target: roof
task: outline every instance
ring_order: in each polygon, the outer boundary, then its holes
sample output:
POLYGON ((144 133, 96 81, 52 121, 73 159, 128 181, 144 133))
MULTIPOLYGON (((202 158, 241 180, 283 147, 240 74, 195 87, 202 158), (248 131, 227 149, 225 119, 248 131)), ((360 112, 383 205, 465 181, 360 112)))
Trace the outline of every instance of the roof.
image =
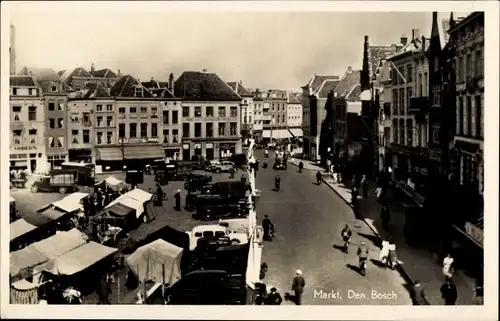
POLYGON ((82 67, 78 67, 72 70, 69 70, 69 73, 67 73, 63 74, 64 80, 74 77, 92 77, 92 74, 86 70, 82 67))
POLYGON ((243 96, 252 96, 254 95, 239 82, 229 82, 227 83, 238 95, 243 96))
POLYGON ((232 88, 215 73, 197 72, 188 71, 183 73, 175 82, 174 89, 176 96, 187 100, 221 101, 241 101, 242 99, 232 88))
POLYGON ((314 92, 315 91, 322 85, 324 81, 329 79, 334 80, 338 80, 340 79, 339 76, 331 76, 333 75, 327 76, 322 76, 314 74, 309 83, 304 86, 305 87, 310 87, 313 91, 314 92))
POLYGON ((113 85, 110 91, 110 95, 114 97, 135 97, 135 88, 140 86, 143 90, 143 94, 142 98, 154 98, 153 94, 136 79, 130 75, 124 75, 113 85))
POLYGON ((371 73, 370 76, 376 74, 381 61, 381 60, 385 59, 390 56, 394 55, 396 52, 396 46, 369 46, 370 58, 371 69, 371 73))
POLYGON ((349 102, 355 102, 360 101, 361 91, 361 84, 357 83, 359 84, 354 85, 349 92, 345 95, 345 99, 349 102))
MULTIPOLYGON (((416 40, 410 41, 405 45, 397 52, 393 55, 386 58, 389 60, 393 60, 407 53, 414 52, 412 53, 422 52, 422 50, 421 46, 422 40, 421 38, 417 38, 416 40)), ((429 45, 429 41, 426 41, 426 46, 425 51, 429 45)))
POLYGON ((46 271, 54 275, 72 275, 89 267, 117 251, 117 249, 105 246, 95 242, 91 241, 70 251, 35 268, 34 271, 36 272, 46 271))
POLYGON ((57 72, 57 75, 60 77, 64 74, 66 70, 61 70, 57 72))
POLYGON ((329 93, 335 90, 335 89, 338 85, 340 81, 338 80, 326 79, 317 90, 314 94, 319 98, 327 98, 329 93))
POLYGON ((105 88, 100 84, 98 84, 94 82, 87 82, 82 90, 81 90, 71 93, 68 98, 73 99, 80 99, 111 98, 111 95, 109 93, 107 88, 105 88))
POLYGON ((44 68, 28 67, 24 66, 18 74, 19 75, 31 75, 35 77, 38 81, 44 80, 45 81, 60 81, 60 77, 58 75, 53 69, 49 68, 44 68))
POLYGON ((157 98, 175 98, 175 97, 169 89, 165 88, 160 88, 162 89, 154 89, 150 90, 153 95, 156 95, 157 98))
POLYGON ((153 281, 157 283, 162 283, 173 284, 181 278, 181 271, 180 267, 183 249, 161 239, 156 240, 139 248, 133 253, 127 257, 126 262, 139 280, 144 280, 153 281))
POLYGON ((91 72, 92 76, 102 78, 118 78, 118 76, 112 71, 108 68, 104 68, 106 69, 102 69, 95 71, 91 72))
POLYGON ((33 76, 15 75, 11 75, 10 78, 10 86, 13 87, 36 87, 37 85, 33 76))
MULTIPOLYGON (((360 84, 361 75, 361 71, 359 70, 348 70, 344 75, 340 81, 335 89, 336 94, 337 92, 337 97, 345 97, 353 90, 354 86, 360 84)), ((353 99, 353 96, 351 95, 351 99, 353 99)))
POLYGON ((290 92, 287 92, 287 103, 290 104, 301 104, 301 100, 300 102, 297 97, 296 97, 294 93, 290 92))
POLYGON ((10 241, 11 241, 38 228, 38 227, 27 222, 23 219, 21 218, 12 223, 10 223, 10 241))

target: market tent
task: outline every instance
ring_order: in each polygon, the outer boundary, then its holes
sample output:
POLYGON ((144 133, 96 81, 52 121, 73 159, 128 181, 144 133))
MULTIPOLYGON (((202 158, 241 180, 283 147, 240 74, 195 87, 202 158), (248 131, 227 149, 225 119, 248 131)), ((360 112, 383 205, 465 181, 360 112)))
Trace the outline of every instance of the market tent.
POLYGON ((181 262, 183 249, 160 239, 139 248, 125 260, 139 281, 151 281, 159 283, 173 284, 181 278, 181 262))
POLYGON ((145 203, 151 200, 153 196, 153 194, 146 192, 140 189, 136 188, 123 195, 134 199, 135 199, 142 202, 143 203, 145 203))
POLYGON ((116 203, 111 206, 105 208, 101 214, 95 218, 99 222, 106 224, 110 224, 115 227, 126 228, 133 229, 137 221, 136 214, 136 209, 121 203, 116 203))
POLYGON ((107 213, 111 214, 115 216, 122 217, 124 218, 135 212, 135 209, 127 206, 122 203, 117 203, 113 205, 107 208, 106 207, 105 213, 107 213))
POLYGON ((48 238, 30 245, 20 250, 10 253, 10 273, 12 277, 16 276, 25 269, 33 267, 58 257, 86 243, 87 241, 87 236, 76 229, 64 232, 58 232, 54 235, 48 238))
POLYGON ((32 231, 38 228, 38 227, 27 222, 23 219, 21 218, 12 223, 10 223, 10 241, 11 241, 32 231))
POLYGON ((38 295, 37 291, 39 286, 28 281, 23 279, 18 281, 11 284, 10 293, 10 304, 38 304, 38 295))
POLYGON ((91 241, 87 243, 41 265, 34 268, 34 274, 44 271, 48 272, 54 275, 65 275, 69 276, 82 271, 112 254, 116 252, 117 249, 105 246, 95 242, 91 241))
POLYGON ((126 185, 126 183, 125 182, 115 178, 116 177, 110 176, 109 177, 100 182, 99 182, 94 185, 99 186, 108 186, 112 189, 116 191, 118 191, 125 187, 126 185))
POLYGON ((105 207, 105 211, 106 210, 111 207, 118 203, 120 203, 130 208, 133 208, 136 212, 136 217, 139 218, 142 214, 144 211, 144 204, 141 202, 135 199, 128 197, 124 194, 110 203, 109 205, 105 207))
POLYGON ((56 202, 52 203, 53 206, 58 208, 65 212, 69 213, 72 212, 79 210, 83 210, 83 204, 81 204, 81 200, 89 195, 86 193, 74 193, 67 196, 61 200, 56 202))

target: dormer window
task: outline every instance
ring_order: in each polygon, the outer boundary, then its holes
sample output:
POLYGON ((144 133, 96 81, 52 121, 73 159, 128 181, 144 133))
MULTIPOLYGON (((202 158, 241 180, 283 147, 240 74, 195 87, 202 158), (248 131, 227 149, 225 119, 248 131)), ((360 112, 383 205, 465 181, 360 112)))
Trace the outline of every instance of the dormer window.
POLYGON ((143 95, 143 88, 141 87, 136 87, 135 90, 135 96, 138 97, 142 97, 143 95))
POLYGON ((51 91, 53 92, 57 92, 57 87, 55 86, 51 86, 51 91))
POLYGON ((14 96, 17 95, 17 88, 12 88, 12 93, 14 96))

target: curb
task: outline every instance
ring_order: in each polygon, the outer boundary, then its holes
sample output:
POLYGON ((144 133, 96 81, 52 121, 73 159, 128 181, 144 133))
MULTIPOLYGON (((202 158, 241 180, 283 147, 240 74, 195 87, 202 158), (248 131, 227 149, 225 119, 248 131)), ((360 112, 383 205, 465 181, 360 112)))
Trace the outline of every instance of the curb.
MULTIPOLYGON (((383 239, 379 233, 369 224, 361 213, 355 209, 353 205, 349 202, 334 188, 323 179, 321 180, 332 190, 352 209, 354 213, 356 218, 360 219, 364 220, 363 221, 382 242, 384 240, 383 239)), ((413 279, 405 270, 402 265, 398 263, 396 266, 396 270, 400 273, 404 280, 409 284, 413 286, 415 284, 413 279)), ((427 299, 425 299, 426 304, 430 306, 430 304, 427 299)))

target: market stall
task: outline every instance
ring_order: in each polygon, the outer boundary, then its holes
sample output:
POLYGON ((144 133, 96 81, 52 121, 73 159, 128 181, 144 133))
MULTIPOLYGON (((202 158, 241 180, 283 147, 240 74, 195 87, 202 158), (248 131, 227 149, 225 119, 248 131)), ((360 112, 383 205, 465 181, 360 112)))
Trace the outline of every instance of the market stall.
POLYGON ((10 223, 10 251, 15 251, 33 242, 43 239, 45 235, 44 231, 38 228, 39 227, 29 223, 22 218, 10 223))
POLYGON ((109 176, 109 177, 95 184, 95 187, 108 188, 110 188, 115 191, 120 191, 127 186, 126 182, 120 180, 112 176, 109 176))
POLYGON ((11 284, 10 291, 10 304, 38 304, 38 286, 28 281, 23 279, 11 284))

